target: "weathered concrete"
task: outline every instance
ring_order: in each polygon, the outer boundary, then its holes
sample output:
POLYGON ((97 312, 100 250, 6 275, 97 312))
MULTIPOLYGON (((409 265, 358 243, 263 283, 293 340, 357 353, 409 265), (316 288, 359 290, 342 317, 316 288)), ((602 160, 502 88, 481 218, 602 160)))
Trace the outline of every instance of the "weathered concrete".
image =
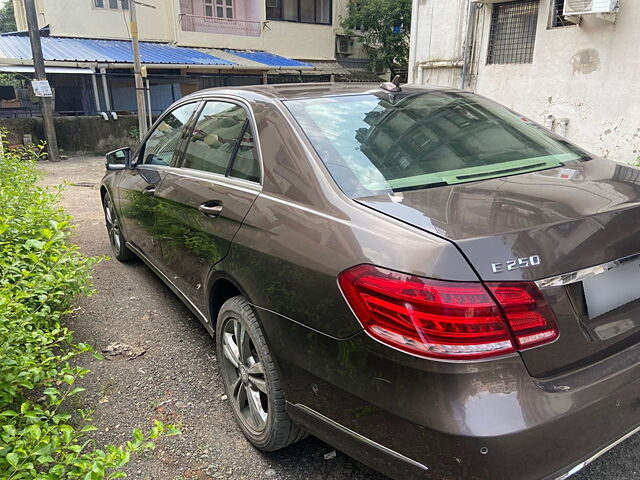
MULTIPOLYGON (((472 71, 469 79, 474 90, 550 127, 591 152, 621 162, 636 163, 640 155, 640 91, 636 86, 640 81, 640 56, 636 55, 640 25, 640 1, 621 0, 616 22, 612 24, 593 15, 584 15, 580 25, 550 28, 550 9, 554 0, 540 0, 533 63, 527 64, 487 65, 487 52, 491 24, 492 6, 486 3, 478 12, 472 71)), ((460 61, 463 57, 463 44, 466 33, 468 0, 414 0, 409 81, 459 87, 462 67, 430 68, 432 61, 460 61)))
MULTIPOLYGON (((139 142, 131 136, 131 129, 135 127, 137 131, 137 117, 133 115, 121 116, 116 120, 105 121, 102 117, 96 116, 68 117, 56 117, 54 120, 59 147, 66 155, 82 155, 89 154, 102 155, 111 150, 127 146, 133 147, 139 142)), ((32 134, 33 143, 37 143, 44 139, 44 131, 41 118, 31 117, 27 118, 8 118, 0 119, 0 126, 8 129, 8 136, 7 140, 9 144, 23 144, 23 134, 32 134)))

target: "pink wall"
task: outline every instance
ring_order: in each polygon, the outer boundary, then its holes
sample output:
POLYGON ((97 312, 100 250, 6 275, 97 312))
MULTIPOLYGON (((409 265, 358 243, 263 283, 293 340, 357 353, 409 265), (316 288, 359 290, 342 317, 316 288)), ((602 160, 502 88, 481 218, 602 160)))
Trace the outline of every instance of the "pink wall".
MULTIPOLYGON (((261 9, 260 0, 234 0, 235 14, 235 18, 241 20, 260 21, 260 15, 261 9)), ((204 16, 204 0, 180 0, 180 12, 183 14, 204 16)))

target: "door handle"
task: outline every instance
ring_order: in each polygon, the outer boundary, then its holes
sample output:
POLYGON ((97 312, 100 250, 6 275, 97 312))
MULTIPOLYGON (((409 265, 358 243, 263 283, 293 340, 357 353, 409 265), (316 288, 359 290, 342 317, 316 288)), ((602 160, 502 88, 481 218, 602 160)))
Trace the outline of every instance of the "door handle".
POLYGON ((219 204, 205 203, 199 206, 199 211, 206 216, 215 218, 219 216, 223 210, 223 206, 219 204))
POLYGON ((154 185, 148 187, 143 190, 142 194, 147 197, 152 197, 155 195, 156 191, 156 186, 154 185))

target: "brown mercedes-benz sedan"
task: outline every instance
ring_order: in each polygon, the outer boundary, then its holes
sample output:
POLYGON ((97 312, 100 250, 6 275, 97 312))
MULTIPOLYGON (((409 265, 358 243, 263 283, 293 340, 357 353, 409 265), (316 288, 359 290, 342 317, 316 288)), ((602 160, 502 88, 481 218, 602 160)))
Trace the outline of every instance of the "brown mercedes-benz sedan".
POLYGON ((138 256, 170 286, 215 337, 221 373, 235 417, 249 441, 266 452, 282 448, 310 433, 396 479, 563 479, 640 429, 640 170, 594 157, 529 120, 477 95, 450 89, 363 85, 302 84, 206 90, 179 100, 159 119, 136 151, 124 149, 109 153, 101 192, 113 254, 122 261, 138 256))

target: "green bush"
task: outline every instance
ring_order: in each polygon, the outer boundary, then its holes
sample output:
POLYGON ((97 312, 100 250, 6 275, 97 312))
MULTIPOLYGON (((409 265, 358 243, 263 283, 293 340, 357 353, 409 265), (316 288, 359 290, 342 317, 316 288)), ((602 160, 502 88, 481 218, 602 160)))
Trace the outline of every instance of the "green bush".
POLYGON ((126 475, 118 470, 127 463, 132 453, 153 448, 152 440, 163 434, 179 433, 172 427, 165 427, 158 421, 146 435, 139 430, 133 431, 133 439, 124 445, 98 449, 87 435, 96 428, 90 425, 89 412, 72 409, 65 401, 83 391, 75 382, 89 371, 71 364, 72 359, 92 349, 87 345, 74 343, 71 332, 60 323, 74 297, 91 293, 90 270, 96 260, 83 257, 76 247, 67 243, 71 221, 58 204, 61 189, 51 191, 36 185, 39 177, 32 159, 26 159, 19 152, 5 151, 0 157, 0 478, 8 480, 28 479, 49 480, 80 478, 88 480, 122 478, 126 475))

